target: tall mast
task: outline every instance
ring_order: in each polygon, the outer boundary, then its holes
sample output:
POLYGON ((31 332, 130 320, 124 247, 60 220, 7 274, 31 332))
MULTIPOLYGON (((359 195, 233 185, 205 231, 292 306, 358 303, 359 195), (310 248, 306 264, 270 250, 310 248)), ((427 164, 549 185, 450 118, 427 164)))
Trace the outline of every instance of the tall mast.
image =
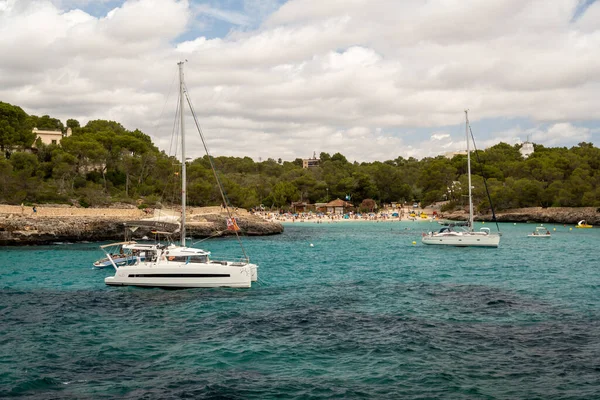
POLYGON ((467 145, 467 156, 468 178, 468 187, 469 209, 469 227, 471 231, 473 228, 473 209, 472 194, 471 171, 470 149, 469 126, 468 114, 468 110, 465 110, 465 114, 466 122, 465 126, 467 145))
POLYGON ((178 63, 179 68, 180 88, 180 123, 181 145, 182 158, 181 175, 182 179, 181 204, 182 207, 181 212, 181 227, 180 231, 181 237, 181 246, 185 247, 186 235, 185 223, 186 219, 186 164, 185 147, 184 110, 184 80, 183 67, 184 61, 178 63))

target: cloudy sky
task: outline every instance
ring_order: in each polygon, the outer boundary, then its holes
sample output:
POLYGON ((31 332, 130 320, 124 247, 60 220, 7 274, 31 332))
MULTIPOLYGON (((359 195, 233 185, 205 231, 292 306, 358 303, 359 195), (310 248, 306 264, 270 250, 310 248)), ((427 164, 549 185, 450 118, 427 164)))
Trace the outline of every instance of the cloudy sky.
MULTIPOLYGON (((389 160, 399 156, 420 158, 465 149, 463 109, 468 109, 478 147, 483 148, 502 141, 512 144, 528 139, 546 146, 572 146, 584 140, 600 146, 600 1, 588 0, 121 0, 0 0, 0 101, 21 106, 27 113, 65 119, 74 118, 84 124, 93 118, 119 121, 128 129, 140 128, 168 152, 177 98, 177 61, 186 59, 185 74, 190 95, 213 154, 289 160, 311 156, 314 152, 341 152, 351 161, 389 160)), ((188 151, 193 158, 203 154, 199 139, 188 122, 188 151)))

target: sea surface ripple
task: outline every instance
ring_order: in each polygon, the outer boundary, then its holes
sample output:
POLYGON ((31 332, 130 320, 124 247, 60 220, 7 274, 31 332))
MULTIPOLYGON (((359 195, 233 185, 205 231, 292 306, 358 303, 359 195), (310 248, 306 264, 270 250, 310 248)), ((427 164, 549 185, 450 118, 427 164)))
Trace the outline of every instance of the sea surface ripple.
MULTIPOLYGON (((308 399, 352 398, 487 399, 600 399, 600 264, 597 247, 600 240, 600 229, 582 230, 550 224, 552 239, 527 239, 534 224, 501 224, 503 235, 499 249, 443 248, 420 245, 421 233, 438 225, 420 222, 376 222, 327 224, 289 223, 281 236, 246 238, 247 251, 258 265, 261 281, 250 289, 205 289, 173 290, 105 287, 102 279, 113 271, 91 269, 91 263, 101 256, 97 243, 11 248, 0 248, 0 398, 63 399, 155 399, 188 398, 253 399, 291 398, 308 399)), ((228 238, 200 243, 215 255, 238 256, 237 242, 228 238)))

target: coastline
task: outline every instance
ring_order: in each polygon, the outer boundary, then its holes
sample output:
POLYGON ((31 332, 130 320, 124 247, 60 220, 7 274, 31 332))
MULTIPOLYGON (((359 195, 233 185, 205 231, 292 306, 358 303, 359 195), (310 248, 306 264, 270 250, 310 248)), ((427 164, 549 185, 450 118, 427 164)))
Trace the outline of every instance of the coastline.
MULTIPOLYGON (((466 221, 468 217, 468 211, 460 211, 440 213, 439 209, 428 208, 415 210, 418 217, 410 218, 406 208, 396 218, 390 215, 397 210, 385 210, 372 216, 352 216, 346 219, 341 215, 300 214, 296 216, 288 213, 282 214, 263 212, 261 216, 266 220, 279 222, 284 224, 299 222, 330 223, 383 222, 430 222, 447 220, 466 221), (422 212, 426 213, 428 218, 422 218, 418 215, 422 212), (440 217, 433 217, 433 211, 437 212, 440 217)), ((579 221, 583 220, 592 225, 600 225, 600 209, 595 207, 555 207, 551 208, 533 207, 507 210, 496 213, 496 221, 501 222, 524 222, 569 224, 576 225, 579 221)), ((478 221, 493 222, 492 213, 487 214, 476 214, 473 220, 478 221)))
MULTIPOLYGON (((0 205, 0 245, 28 245, 49 244, 59 242, 71 242, 123 240, 125 233, 124 223, 146 220, 152 218, 156 220, 168 215, 178 215, 177 211, 155 210, 142 210, 135 207, 84 208, 61 205, 39 205, 34 207, 5 205, 0 205)), ((220 207, 189 207, 186 216, 187 235, 197 238, 201 238, 234 235, 233 231, 227 230, 227 213, 220 207)), ((235 209, 233 214, 236 219, 242 235, 258 236, 279 234, 283 232, 283 227, 280 223, 267 221, 242 209, 235 209)), ((151 227, 136 230, 136 237, 151 236, 151 227)))
MULTIPOLYGON (((106 208, 85 208, 62 205, 44 205, 33 207, 9 205, 0 205, 0 245, 25 245, 48 244, 58 242, 72 242, 122 240, 124 236, 124 223, 143 220, 168 213, 162 210, 143 210, 131 205, 122 205, 106 208)), ((233 213, 240 228, 240 234, 248 236, 260 236, 282 234, 285 225, 297 222, 326 223, 395 222, 432 222, 440 220, 466 220, 469 215, 465 211, 442 213, 433 208, 417 209, 404 208, 401 212, 397 209, 390 209, 359 216, 354 214, 345 219, 342 215, 330 215, 304 214, 294 215, 287 213, 261 212, 251 213, 243 209, 235 209, 233 213), (411 211, 415 211, 418 217, 414 218, 409 216, 411 211), (427 214, 427 218, 420 218, 421 211, 427 214), (434 210, 439 214, 438 218, 433 217, 434 210), (396 211, 400 216, 391 216, 396 211)), ((576 225, 578 221, 584 220, 589 224, 596 226, 600 225, 600 209, 593 207, 571 208, 546 208, 536 207, 501 211, 496 214, 498 222, 530 222, 568 224, 576 225)), ((186 228, 189 236, 200 238, 234 235, 234 232, 227 230, 227 215, 220 206, 214 207, 192 207, 188 208, 186 228)), ((493 220, 491 214, 475 215, 475 220, 489 222, 493 220)), ((151 235, 149 227, 146 231, 137 231, 138 236, 151 235)), ((172 216, 178 211, 171 211, 172 216)))

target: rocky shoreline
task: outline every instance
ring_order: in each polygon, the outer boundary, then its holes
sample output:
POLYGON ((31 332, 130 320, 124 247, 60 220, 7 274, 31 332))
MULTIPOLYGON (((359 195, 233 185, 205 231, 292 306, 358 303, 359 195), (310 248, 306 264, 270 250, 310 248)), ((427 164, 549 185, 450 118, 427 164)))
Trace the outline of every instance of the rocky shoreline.
MULTIPOLYGON (((125 233, 125 224, 146 219, 151 216, 148 212, 132 207, 124 209, 117 208, 89 209, 60 206, 39 206, 35 211, 30 207, 0 205, 0 245, 28 245, 49 244, 58 242, 111 241, 123 240, 125 233)), ((575 224, 582 219, 594 226, 600 225, 600 209, 593 207, 571 208, 544 208, 538 207, 507 210, 496 213, 498 222, 533 222, 567 224, 575 224)), ((227 230, 226 213, 218 207, 190 208, 186 226, 188 236, 200 238, 234 235, 233 231, 227 230)), ((258 236, 279 234, 283 232, 283 225, 279 222, 266 220, 245 210, 236 210, 235 214, 241 235, 250 236, 258 236)), ((466 211, 462 211, 442 214, 444 219, 465 220, 469 217, 466 211)), ((152 236, 150 228, 137 230, 134 237, 152 236)), ((476 221, 492 221, 492 213, 474 216, 476 221)))
MULTIPOLYGON (((123 240, 125 235, 125 224, 142 220, 149 217, 148 213, 135 209, 89 209, 57 207, 38 207, 34 213, 32 208, 22 209, 17 206, 0 206, 0 245, 37 245, 61 242, 106 241, 116 241, 123 240)), ((227 230, 226 213, 222 212, 219 207, 211 207, 206 209, 193 209, 186 219, 187 236, 199 238, 233 235, 233 231, 227 230)), ((280 223, 266 221, 243 210, 239 210, 236 214, 237 223, 240 228, 240 234, 248 236, 271 235, 283 233, 283 227, 280 223)), ((144 236, 152 237, 151 228, 141 228, 136 230, 134 238, 140 238, 144 236)))
MULTIPOLYGON (((583 219, 590 225, 600 225, 600 208, 592 207, 581 207, 577 208, 563 207, 541 208, 543 207, 534 207, 530 208, 525 208, 506 210, 495 213, 498 222, 536 222, 566 224, 576 224, 583 219)), ((446 219, 457 220, 468 220, 468 214, 465 210, 460 212, 444 213, 443 217, 446 219)), ((475 221, 493 221, 492 213, 480 215, 474 215, 475 221)))

